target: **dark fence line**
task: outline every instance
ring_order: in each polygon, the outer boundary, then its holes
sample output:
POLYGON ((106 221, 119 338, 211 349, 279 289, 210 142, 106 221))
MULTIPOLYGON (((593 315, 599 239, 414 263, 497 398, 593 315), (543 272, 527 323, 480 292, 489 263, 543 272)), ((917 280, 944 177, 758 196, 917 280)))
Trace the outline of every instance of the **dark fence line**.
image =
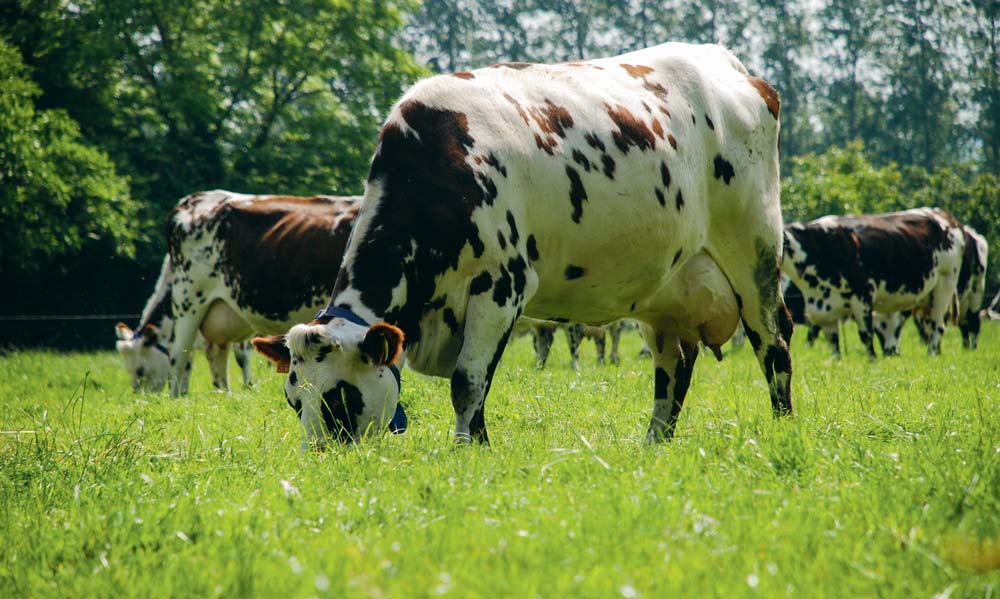
POLYGON ((83 320, 118 320, 137 319, 141 317, 141 314, 126 314, 100 314, 66 315, 61 314, 53 315, 37 315, 29 314, 7 315, 0 315, 0 321, 45 321, 62 320, 66 321, 83 320))
POLYGON ((103 314, 52 314, 34 315, 28 314, 0 315, 0 352, 21 349, 46 349, 68 351, 113 350, 117 339, 114 329, 115 322, 123 321, 132 326, 136 326, 141 315, 129 313, 107 313, 103 314))

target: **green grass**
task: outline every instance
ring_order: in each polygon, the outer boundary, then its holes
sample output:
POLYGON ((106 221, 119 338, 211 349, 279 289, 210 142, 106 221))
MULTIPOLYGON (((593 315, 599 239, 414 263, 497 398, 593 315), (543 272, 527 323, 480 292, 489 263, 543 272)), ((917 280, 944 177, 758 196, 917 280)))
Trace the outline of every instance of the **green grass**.
POLYGON ((908 326, 901 358, 868 363, 852 330, 846 357, 834 362, 825 346, 806 348, 802 329, 793 340, 795 417, 773 420, 764 382, 748 348, 728 353, 723 363, 702 356, 673 443, 650 447, 643 442, 652 396, 652 366, 638 357, 638 335, 627 335, 622 366, 596 368, 590 342, 582 347, 582 374, 571 373, 561 333, 546 371, 535 371, 528 339, 514 341, 498 370, 486 411, 493 447, 454 447, 449 437, 454 423, 446 381, 403 372, 410 432, 323 454, 299 452, 300 430, 281 393, 282 378, 256 362, 257 389, 223 394, 211 391, 205 360, 196 361, 191 396, 134 395, 114 353, 15 352, 0 358, 0 597, 193 596, 469 597, 864 596, 997 596, 1000 583, 1000 327, 988 323, 977 353, 962 352, 956 331, 948 331, 943 357, 928 359, 908 326))

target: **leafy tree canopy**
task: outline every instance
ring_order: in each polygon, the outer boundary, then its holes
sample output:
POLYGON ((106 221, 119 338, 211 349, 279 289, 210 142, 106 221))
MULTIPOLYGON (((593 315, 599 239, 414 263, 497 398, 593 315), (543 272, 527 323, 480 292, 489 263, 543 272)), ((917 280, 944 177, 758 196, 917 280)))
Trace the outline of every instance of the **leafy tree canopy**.
POLYGON ((136 205, 130 200, 128 180, 118 175, 113 164, 106 154, 82 142, 78 125, 65 112, 57 110, 38 110, 34 104, 41 91, 32 81, 17 49, 0 38, 0 220, 5 224, 0 229, 0 270, 33 271, 80 250, 90 241, 107 238, 118 255, 131 257, 135 251, 136 231, 129 225, 136 213, 136 205))

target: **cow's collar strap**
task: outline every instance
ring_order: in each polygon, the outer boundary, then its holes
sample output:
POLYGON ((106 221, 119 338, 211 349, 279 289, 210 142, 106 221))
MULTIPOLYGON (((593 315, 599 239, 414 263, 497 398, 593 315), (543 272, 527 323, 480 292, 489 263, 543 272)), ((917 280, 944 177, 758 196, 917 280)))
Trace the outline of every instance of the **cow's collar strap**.
POLYGON ((358 325, 366 327, 370 326, 369 323, 352 311, 344 308, 328 306, 317 313, 314 320, 319 320, 323 318, 341 318, 358 325))
MULTIPOLYGON (((314 320, 319 320, 323 318, 340 318, 364 327, 370 327, 369 323, 349 309, 332 306, 328 306, 317 313, 314 320)), ((397 388, 401 390, 401 375, 398 367, 394 364, 390 364, 389 368, 397 384, 397 388)))
MULTIPOLYGON (((141 340, 143 336, 142 334, 143 328, 141 325, 139 329, 134 330, 131 340, 141 340)), ((157 350, 166 355, 169 355, 169 351, 167 349, 164 345, 160 343, 156 343, 154 347, 157 350)))

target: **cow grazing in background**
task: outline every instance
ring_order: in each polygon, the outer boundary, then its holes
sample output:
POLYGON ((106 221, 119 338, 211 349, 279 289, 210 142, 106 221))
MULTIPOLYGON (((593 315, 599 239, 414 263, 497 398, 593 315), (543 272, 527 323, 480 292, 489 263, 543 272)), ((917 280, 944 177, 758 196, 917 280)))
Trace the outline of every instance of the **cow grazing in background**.
POLYGON ((986 275, 988 263, 988 252, 989 244, 985 238, 969 226, 962 226, 965 237, 965 248, 957 286, 959 308, 958 323, 963 339, 963 347, 975 350, 978 345, 978 338, 981 327, 981 312, 985 295, 986 275))
POLYGON ((536 355, 536 361, 540 369, 545 368, 552 344, 557 330, 562 330, 566 337, 571 357, 571 367, 579 372, 579 349, 583 339, 588 338, 594 341, 597 354, 597 365, 605 365, 606 342, 607 336, 611 337, 611 351, 609 357, 612 363, 617 365, 620 361, 618 349, 622 328, 622 321, 616 321, 604 326, 589 326, 576 323, 558 323, 521 318, 514 327, 513 337, 531 334, 536 355))
MULTIPOLYGON (((450 378, 456 439, 488 442, 484 401, 515 322, 521 316, 602 325, 623 318, 637 319, 654 354, 654 402, 647 437, 655 441, 670 437, 685 399, 700 341, 716 348, 729 339, 741 317, 768 383, 774 414, 791 412, 790 322, 778 286, 782 233, 778 161, 779 95, 721 46, 666 44, 617 57, 555 65, 514 63, 430 78, 413 86, 394 107, 381 132, 368 177, 364 205, 327 309, 311 323, 292 327, 286 338, 255 338, 257 348, 290 372, 285 388, 310 438, 320 445, 329 437, 355 441, 386 426, 400 393, 387 368, 402 355, 417 372, 450 378), (330 421, 321 417, 323 405, 337 407, 330 421)), ((337 269, 335 255, 324 266, 337 269)))
POLYGON ((214 385, 228 389, 227 358, 229 343, 247 340, 255 333, 281 333, 297 322, 309 320, 325 303, 336 279, 324 262, 342 257, 360 205, 361 197, 310 197, 245 195, 219 190, 192 194, 182 199, 168 217, 167 236, 169 247, 153 296, 149 300, 134 334, 121 322, 115 329, 119 337, 118 348, 137 388, 160 389, 169 378, 172 396, 187 392, 191 363, 191 351, 199 332, 206 339, 214 385))
MULTIPOLYGON (((981 326, 981 313, 985 292, 986 275, 988 259, 988 243, 985 238, 969 226, 963 226, 964 240, 964 250, 956 290, 958 302, 957 322, 962 335, 964 348, 975 350, 978 344, 978 337, 981 326)), ((901 329, 912 311, 906 311, 889 314, 874 314, 874 330, 882 346, 884 355, 898 355, 901 329)), ((930 343, 933 327, 928 306, 922 306, 912 312, 915 324, 921 339, 925 344, 930 343)))
MULTIPOLYGON (((168 255, 164 260, 155 290, 142 312, 140 329, 135 331, 122 322, 116 323, 115 332, 117 337, 116 348, 130 377, 133 391, 160 391, 169 379, 170 371, 169 351, 165 343, 172 333, 174 320, 170 303, 171 292, 170 260, 168 255)), ((221 344, 208 343, 199 332, 192 349, 203 348, 209 364, 214 386, 221 389, 228 389, 228 366, 226 361, 229 351, 229 343, 221 344)), ((250 356, 251 350, 249 343, 241 342, 233 345, 233 355, 242 372, 244 385, 251 386, 250 356)))
POLYGON ((920 208, 896 213, 855 216, 827 216, 805 224, 795 223, 786 226, 783 270, 801 290, 806 300, 806 319, 823 328, 834 350, 835 355, 839 355, 838 327, 840 320, 851 316, 857 322, 861 340, 871 357, 875 358, 872 310, 888 314, 924 306, 933 325, 929 346, 932 355, 939 351, 947 315, 952 306, 960 271, 965 242, 961 226, 946 212, 935 208, 920 208))

